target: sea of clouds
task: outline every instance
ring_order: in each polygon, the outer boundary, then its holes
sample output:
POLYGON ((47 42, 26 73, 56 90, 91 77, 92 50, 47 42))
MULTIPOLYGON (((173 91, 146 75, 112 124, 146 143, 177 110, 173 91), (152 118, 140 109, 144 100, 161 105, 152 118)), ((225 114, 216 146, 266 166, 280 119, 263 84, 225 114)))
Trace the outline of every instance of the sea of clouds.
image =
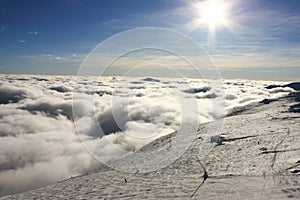
POLYGON ((73 76, 7 75, 0 75, 0 196, 23 191, 59 181, 76 175, 89 173, 104 166, 91 155, 82 141, 94 148, 99 156, 105 161, 118 154, 108 143, 116 145, 127 151, 135 151, 157 138, 178 130, 182 120, 183 114, 191 120, 197 120, 200 124, 223 117, 229 110, 268 98, 277 98, 294 91, 286 86, 266 90, 266 86, 273 84, 281 85, 285 84, 278 82, 243 80, 223 80, 221 88, 214 88, 206 80, 195 79, 119 77, 83 77, 79 79, 73 76))

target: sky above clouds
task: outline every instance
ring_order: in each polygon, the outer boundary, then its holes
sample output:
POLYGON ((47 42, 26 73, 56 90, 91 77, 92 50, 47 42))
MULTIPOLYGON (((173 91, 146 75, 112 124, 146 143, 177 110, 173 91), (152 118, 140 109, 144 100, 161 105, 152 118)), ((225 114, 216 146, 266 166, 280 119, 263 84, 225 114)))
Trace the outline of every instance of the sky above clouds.
POLYGON ((194 5, 202 1, 184 0, 153 0, 149 1, 129 0, 103 0, 99 1, 69 0, 40 1, 34 0, 23 1, 11 0, 2 0, 0 4, 0 73, 64 74, 75 74, 84 58, 96 45, 117 33, 139 27, 160 27, 173 29, 187 35, 205 47, 214 62, 220 69, 222 76, 230 78, 243 78, 289 80, 298 80, 300 76, 300 2, 292 0, 254 0, 248 1, 236 0, 228 1, 224 0, 220 2, 227 7, 227 17, 230 22, 229 26, 219 25, 214 32, 214 36, 210 38, 210 31, 206 24, 195 25, 195 21, 201 17, 201 10, 194 5))

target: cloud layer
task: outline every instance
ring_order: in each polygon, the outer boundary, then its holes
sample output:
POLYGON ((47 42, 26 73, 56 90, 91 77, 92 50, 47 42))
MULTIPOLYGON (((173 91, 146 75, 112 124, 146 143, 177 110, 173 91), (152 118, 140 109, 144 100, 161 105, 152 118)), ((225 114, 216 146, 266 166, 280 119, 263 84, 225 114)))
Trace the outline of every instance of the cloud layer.
POLYGON ((191 119, 195 119, 202 123, 224 116, 225 113, 220 112, 222 106, 228 110, 267 98, 277 98, 292 91, 292 88, 279 88, 265 89, 267 85, 275 84, 279 85, 284 83, 242 80, 227 80, 223 82, 222 88, 214 88, 208 83, 202 80, 190 79, 127 78, 115 77, 85 77, 78 81, 76 77, 64 76, 4 75, 0 75, 0 195, 10 194, 23 191, 58 181, 75 175, 82 174, 98 169, 102 166, 84 147, 82 140, 94 147, 96 156, 108 160, 114 156, 118 156, 112 144, 126 151, 135 151, 154 139, 177 130, 182 121, 183 113, 191 119), (219 90, 223 88, 224 94, 219 90), (75 99, 72 92, 76 94, 75 99), (181 102, 185 102, 184 107, 181 102))

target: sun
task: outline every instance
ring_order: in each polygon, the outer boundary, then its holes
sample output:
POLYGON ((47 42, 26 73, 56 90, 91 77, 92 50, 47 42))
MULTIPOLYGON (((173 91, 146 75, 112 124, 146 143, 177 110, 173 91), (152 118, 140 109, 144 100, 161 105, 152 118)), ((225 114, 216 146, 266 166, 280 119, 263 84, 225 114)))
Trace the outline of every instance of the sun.
POLYGON ((201 18, 200 19, 203 23, 208 25, 210 28, 211 29, 215 29, 217 26, 226 24, 226 17, 227 19, 226 12, 226 8, 224 4, 222 4, 222 2, 215 0, 211 0, 204 3, 203 4, 200 8, 200 14, 201 18))
POLYGON ((201 26, 206 26, 210 29, 209 30, 210 35, 214 35, 215 32, 218 27, 227 27, 231 25, 231 21, 229 19, 229 10, 230 6, 228 2, 224 3, 226 2, 223 0, 205 0, 203 1, 197 2, 197 3, 193 5, 196 9, 195 8, 196 15, 199 17, 192 22, 194 27, 197 28, 201 26))

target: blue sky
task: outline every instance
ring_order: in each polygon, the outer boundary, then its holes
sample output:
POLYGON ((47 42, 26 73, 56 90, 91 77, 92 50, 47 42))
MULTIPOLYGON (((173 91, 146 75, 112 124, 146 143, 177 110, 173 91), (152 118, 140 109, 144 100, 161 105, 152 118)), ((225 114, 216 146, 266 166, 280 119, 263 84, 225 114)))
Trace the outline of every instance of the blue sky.
POLYGON ((206 25, 193 26, 193 22, 202 15, 200 10, 196 7, 197 1, 189 0, 102 0, 95 1, 89 0, 53 0, 49 1, 27 0, 0 0, 0 73, 64 74, 75 74, 85 56, 99 43, 113 35, 133 28, 144 27, 160 27, 173 29, 189 36, 205 47, 213 60, 220 69, 223 76, 229 78, 236 78, 290 80, 300 80, 300 1, 294 0, 241 0, 221 1, 224 5, 228 5, 227 17, 231 22, 230 26, 220 25, 216 28, 213 39, 209 37, 210 31, 206 25))

